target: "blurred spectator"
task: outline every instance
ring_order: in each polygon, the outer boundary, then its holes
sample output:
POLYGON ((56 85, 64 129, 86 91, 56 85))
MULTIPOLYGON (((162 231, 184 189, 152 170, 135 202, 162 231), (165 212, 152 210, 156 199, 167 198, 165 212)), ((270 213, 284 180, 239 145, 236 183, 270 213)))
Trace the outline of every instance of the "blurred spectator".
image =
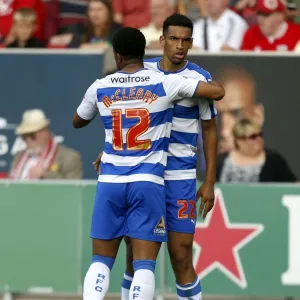
POLYGON ((232 131, 234 125, 238 119, 245 116, 259 124, 262 125, 264 121, 264 109, 262 104, 256 102, 256 86, 253 78, 245 69, 234 67, 230 67, 221 71, 218 79, 223 85, 226 91, 225 96, 222 101, 216 102, 216 107, 217 107, 219 123, 220 127, 221 139, 219 143, 219 152, 226 152, 231 150, 234 146, 234 141, 232 131))
POLYGON ((88 4, 88 0, 44 0, 46 4, 45 34, 46 39, 48 42, 50 38, 56 35, 61 35, 60 37, 62 38, 62 34, 66 34, 75 32, 72 26, 79 24, 84 24, 86 20, 86 13, 88 4))
POLYGON ((38 39, 43 40, 44 36, 44 26, 43 28, 45 14, 44 9, 44 3, 40 0, 0 0, 0 38, 6 43, 4 44, 9 44, 15 40, 15 35, 12 27, 13 15, 15 11, 21 8, 32 8, 36 12, 37 16, 37 21, 36 30, 34 33, 35 37, 40 38, 38 39))
POLYGON ((185 15, 194 22, 198 20, 199 18, 199 16, 204 17, 206 16, 206 12, 204 6, 204 0, 178 0, 178 4, 177 7, 178 13, 185 15))
POLYGON ((244 34, 247 29, 247 24, 240 16, 228 8, 228 0, 205 0, 204 4, 207 15, 207 18, 199 19, 194 25, 194 46, 198 47, 202 50, 213 52, 217 52, 221 50, 239 50, 243 39, 244 34))
POLYGON ((162 34, 163 23, 166 18, 175 12, 175 1, 171 0, 151 0, 150 8, 151 22, 148 26, 140 29, 145 36, 147 43, 147 48, 152 49, 160 49, 161 47, 159 42, 159 38, 162 34))
POLYGON ((235 12, 236 12, 247 22, 248 26, 251 26, 257 24, 257 17, 256 13, 257 7, 256 9, 257 0, 240 0, 232 7, 235 12))
POLYGON ((16 129, 16 134, 21 135, 26 144, 27 147, 24 151, 17 153, 13 161, 9 177, 12 179, 24 179, 28 180, 39 179, 82 179, 82 162, 79 153, 63 145, 56 143, 48 127, 49 121, 41 110, 35 109, 24 112, 21 124, 16 129))
POLYGON ((284 4, 281 0, 258 0, 257 7, 257 18, 258 24, 250 28, 245 34, 242 46, 242 50, 267 51, 290 51, 294 49, 300 38, 300 27, 294 24, 286 22, 285 17, 286 8, 284 4))
POLYGON ((37 17, 35 11, 29 8, 21 8, 16 11, 13 16, 13 29, 15 37, 15 41, 7 45, 7 48, 44 48, 44 43, 39 40, 35 37, 33 35, 36 30, 36 25, 37 17))
POLYGON ((295 0, 287 0, 286 3, 287 10, 286 11, 286 18, 287 22, 294 23, 296 23, 296 18, 297 18, 299 14, 295 0))
POLYGON ((112 0, 113 8, 115 14, 114 17, 114 21, 124 26, 128 26, 138 28, 144 27, 148 25, 150 21, 150 13, 149 9, 150 5, 150 0, 112 0))
POLYGON ((112 40, 114 32, 122 26, 113 22, 113 13, 112 6, 109 0, 90 0, 88 7, 87 18, 87 22, 85 26, 78 26, 78 32, 74 34, 72 39, 69 45, 70 48, 75 48, 79 47, 82 48, 97 49, 102 48, 102 49, 107 47, 107 42, 110 44, 112 40))
POLYGON ((285 159, 280 154, 275 151, 266 149, 264 147, 262 128, 259 124, 249 119, 244 118, 238 121, 233 128, 233 133, 235 146, 233 150, 228 153, 221 154, 218 158, 217 165, 217 181, 223 183, 246 183, 269 182, 296 182, 297 179, 289 167, 285 159))

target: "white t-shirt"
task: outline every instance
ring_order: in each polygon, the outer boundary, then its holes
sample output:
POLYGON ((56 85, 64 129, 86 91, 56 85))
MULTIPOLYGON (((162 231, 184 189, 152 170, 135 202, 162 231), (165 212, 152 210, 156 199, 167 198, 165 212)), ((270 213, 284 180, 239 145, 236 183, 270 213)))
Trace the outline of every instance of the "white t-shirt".
MULTIPOLYGON (((241 46, 243 39, 245 33, 248 27, 247 23, 237 14, 230 9, 226 9, 219 19, 213 22, 211 18, 207 18, 207 30, 208 52, 218 52, 224 44, 236 50, 239 50, 241 46)), ((201 19, 194 23, 193 39, 194 38, 193 45, 199 47, 203 51, 205 50, 204 41, 204 19, 201 19)))

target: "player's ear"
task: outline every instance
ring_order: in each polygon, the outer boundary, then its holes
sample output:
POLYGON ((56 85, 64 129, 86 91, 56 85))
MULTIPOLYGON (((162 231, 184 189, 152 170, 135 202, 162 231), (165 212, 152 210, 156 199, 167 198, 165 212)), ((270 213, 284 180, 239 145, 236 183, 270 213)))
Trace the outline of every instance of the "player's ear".
POLYGON ((160 38, 160 44, 164 49, 165 43, 165 39, 164 35, 161 35, 160 38))
POLYGON ((120 63, 121 57, 118 53, 114 51, 114 57, 117 64, 120 63))

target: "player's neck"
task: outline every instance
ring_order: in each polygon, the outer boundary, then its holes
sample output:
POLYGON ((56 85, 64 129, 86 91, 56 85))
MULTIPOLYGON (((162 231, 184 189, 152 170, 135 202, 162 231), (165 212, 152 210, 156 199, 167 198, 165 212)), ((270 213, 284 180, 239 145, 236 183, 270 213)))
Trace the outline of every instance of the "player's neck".
POLYGON ((121 71, 124 72, 129 73, 133 73, 143 68, 144 68, 143 62, 137 61, 133 61, 135 62, 131 62, 125 63, 121 71))
POLYGON ((175 72, 180 70, 186 65, 187 61, 185 59, 182 63, 178 64, 174 64, 167 58, 165 57, 164 56, 160 62, 160 67, 163 71, 168 72, 175 72))

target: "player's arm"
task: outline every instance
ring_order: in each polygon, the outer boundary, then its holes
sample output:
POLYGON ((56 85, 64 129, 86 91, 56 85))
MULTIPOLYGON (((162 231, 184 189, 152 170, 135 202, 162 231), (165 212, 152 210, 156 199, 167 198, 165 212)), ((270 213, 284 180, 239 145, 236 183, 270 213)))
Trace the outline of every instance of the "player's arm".
POLYGON ((182 77, 178 75, 171 74, 164 77, 164 86, 166 87, 167 93, 171 101, 175 101, 179 98, 185 98, 183 97, 192 98, 205 98, 211 100, 220 100, 224 97, 225 93, 223 86, 216 82, 212 81, 208 83, 195 79, 187 79, 182 77))
POLYGON ((222 85, 218 83, 215 81, 211 81, 208 83, 207 83, 203 81, 199 81, 195 91, 192 97, 202 97, 207 99, 219 101, 220 100, 225 96, 225 91, 222 85))
POLYGON ((216 118, 217 112, 213 101, 205 99, 200 99, 198 103, 199 107, 199 113, 201 121, 202 131, 203 150, 205 159, 206 171, 205 179, 203 183, 197 192, 197 201, 201 196, 201 202, 199 210, 199 216, 203 215, 204 219, 208 212, 213 208, 214 204, 214 186, 216 179, 216 170, 217 148, 217 129, 216 118))
POLYGON ((76 111, 73 117, 72 124, 73 122, 73 127, 76 128, 81 128, 86 126, 95 118, 89 119, 91 120, 86 120, 80 117, 76 111))
POLYGON ((217 149, 217 129, 216 120, 217 119, 213 118, 209 120, 201 120, 202 130, 203 147, 206 165, 206 169, 205 180, 197 192, 197 201, 201 196, 201 202, 199 210, 199 216, 203 214, 203 218, 205 218, 208 212, 213 208, 214 204, 215 195, 214 194, 214 185, 216 181, 216 171, 217 149))
POLYGON ((97 100, 97 96, 96 92, 97 92, 96 82, 90 86, 85 95, 81 103, 77 109, 73 117, 73 127, 76 128, 81 128, 87 126, 95 117, 98 113, 97 100))

